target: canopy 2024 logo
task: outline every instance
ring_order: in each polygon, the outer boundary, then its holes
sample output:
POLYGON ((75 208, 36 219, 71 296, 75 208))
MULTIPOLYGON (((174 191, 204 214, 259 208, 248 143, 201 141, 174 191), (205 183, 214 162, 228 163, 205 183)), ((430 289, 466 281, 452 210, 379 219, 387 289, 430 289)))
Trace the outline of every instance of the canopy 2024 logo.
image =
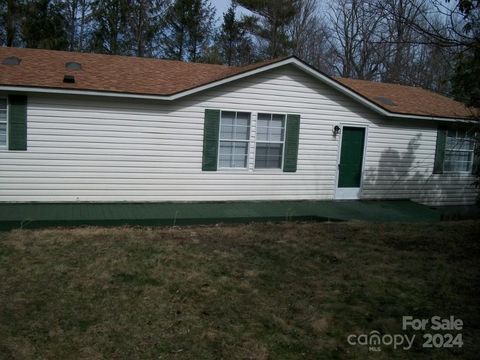
POLYGON ((463 329, 463 321, 453 316, 447 318, 443 318, 439 316, 434 316, 429 319, 420 319, 409 316, 402 316, 402 330, 412 330, 416 332, 422 331, 425 333, 408 335, 404 333, 392 334, 382 334, 378 331, 374 330, 367 334, 349 334, 346 341, 353 346, 368 346, 368 350, 377 352, 382 350, 382 347, 392 347, 395 349, 410 350, 416 341, 420 341, 423 348, 451 348, 456 347, 461 348, 463 345, 462 333, 458 332, 463 329))

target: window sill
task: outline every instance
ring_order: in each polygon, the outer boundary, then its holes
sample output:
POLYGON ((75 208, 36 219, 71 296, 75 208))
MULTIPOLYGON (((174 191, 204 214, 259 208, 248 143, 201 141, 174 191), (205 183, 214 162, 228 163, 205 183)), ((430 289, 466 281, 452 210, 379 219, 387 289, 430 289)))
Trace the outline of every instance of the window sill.
POLYGON ((455 172, 447 172, 445 171, 441 174, 437 174, 440 175, 448 175, 452 176, 465 177, 474 176, 471 171, 455 172))
POLYGON ((236 173, 243 172, 248 172, 248 168, 217 168, 217 172, 232 172, 236 173))
POLYGON ((253 172, 259 172, 263 173, 267 172, 276 173, 282 173, 284 172, 283 169, 253 169, 253 172))

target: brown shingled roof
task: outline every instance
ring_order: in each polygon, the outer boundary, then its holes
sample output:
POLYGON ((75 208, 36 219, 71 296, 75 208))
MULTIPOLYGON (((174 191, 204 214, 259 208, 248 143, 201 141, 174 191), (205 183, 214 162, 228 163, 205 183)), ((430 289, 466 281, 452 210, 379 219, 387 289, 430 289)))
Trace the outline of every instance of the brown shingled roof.
POLYGON ((266 64, 259 63, 246 67, 233 67, 177 61, 135 57, 45 50, 36 49, 12 48, 0 47, 0 84, 4 85, 101 91, 155 95, 170 95, 237 74, 266 64), (21 59, 21 64, 17 66, 3 65, 3 59, 13 56, 21 59), (81 70, 70 70, 65 67, 66 62, 77 62, 81 64, 81 70), (63 79, 66 74, 75 76, 75 84, 64 83, 63 79))
POLYGON ((464 104, 444 96, 422 88, 388 83, 382 83, 371 81, 361 80, 357 80, 346 78, 336 78, 340 83, 390 112, 403 114, 438 117, 465 118, 472 116, 472 110, 467 108, 464 104))
MULTIPOLYGON (((192 63, 178 61, 131 57, 32 49, 0 47, 0 85, 9 86, 26 86, 30 87, 83 90, 167 96, 185 91, 239 74, 247 72, 285 59, 276 59, 241 67, 192 63), (4 59, 12 56, 21 58, 21 65, 3 65, 4 59), (65 67, 66 62, 77 62, 81 64, 81 70, 72 70, 65 67), (64 75, 74 75, 75 83, 63 83, 64 75)), ((462 104, 441 95, 420 88, 358 80, 338 78, 339 83, 379 106, 392 113, 439 117, 464 118, 471 116, 471 111, 462 104)))

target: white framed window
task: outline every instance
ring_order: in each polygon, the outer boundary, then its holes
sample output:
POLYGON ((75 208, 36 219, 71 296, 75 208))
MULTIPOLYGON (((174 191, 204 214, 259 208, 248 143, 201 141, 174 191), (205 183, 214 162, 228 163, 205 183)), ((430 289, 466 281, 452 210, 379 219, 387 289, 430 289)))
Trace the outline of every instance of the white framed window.
POLYGON ((444 172, 453 172, 457 173, 466 172, 471 172, 473 163, 474 155, 475 141, 465 130, 459 129, 447 129, 445 147, 444 168, 444 172))
POLYGON ((1 98, 0 96, 0 148, 6 148, 7 146, 7 99, 5 98, 1 98))
POLYGON ((248 165, 248 158, 250 135, 250 126, 251 114, 247 112, 221 111, 220 120, 218 168, 223 169, 233 168, 236 169, 246 169, 248 165))
POLYGON ((257 118, 256 133, 255 164, 255 169, 282 169, 285 144, 285 131, 286 115, 282 114, 277 114, 259 113, 257 118))

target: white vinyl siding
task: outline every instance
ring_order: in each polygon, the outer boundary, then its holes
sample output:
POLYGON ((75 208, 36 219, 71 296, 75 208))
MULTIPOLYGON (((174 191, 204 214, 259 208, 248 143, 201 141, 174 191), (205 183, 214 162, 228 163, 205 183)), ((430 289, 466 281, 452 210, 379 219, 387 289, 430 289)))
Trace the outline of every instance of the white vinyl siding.
POLYGON ((28 102, 29 152, 10 152, 0 149, 0 201, 213 201, 236 200, 322 200, 334 198, 340 136, 332 137, 332 128, 337 124, 368 125, 362 197, 370 199, 410 199, 429 204, 473 204, 477 193, 472 184, 474 178, 467 174, 432 174, 438 123, 430 121, 385 119, 293 67, 283 67, 209 90, 172 102, 165 101, 117 100, 96 97, 31 95, 28 102), (251 138, 248 150, 251 165, 244 171, 202 172, 203 126, 205 109, 233 110, 251 113, 251 138), (297 169, 295 173, 280 172, 276 169, 254 169, 257 113, 289 113, 301 115, 297 169))
POLYGON ((7 146, 7 98, 5 97, 0 97, 0 148, 6 148, 7 146))

